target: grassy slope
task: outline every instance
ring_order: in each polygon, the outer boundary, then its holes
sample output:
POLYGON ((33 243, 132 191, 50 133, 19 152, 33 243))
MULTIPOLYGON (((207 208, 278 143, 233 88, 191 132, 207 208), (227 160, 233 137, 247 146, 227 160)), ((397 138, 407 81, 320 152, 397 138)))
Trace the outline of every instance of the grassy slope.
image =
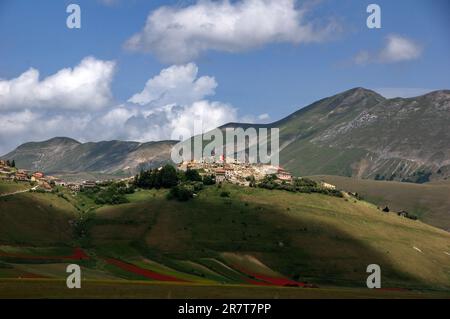
POLYGON ((362 195, 365 199, 380 206, 388 206, 394 210, 405 210, 419 216, 421 220, 434 226, 450 231, 450 182, 446 181, 421 184, 366 180, 336 176, 327 176, 321 175, 312 177, 317 180, 324 180, 336 185, 342 189, 353 192, 357 192, 362 195))
POLYGON ((74 207, 64 200, 55 195, 29 192, 0 198, 0 243, 36 246, 70 245, 72 241, 72 230, 68 221, 75 219, 75 211, 74 207))
POLYGON ((450 251, 450 234, 422 223, 409 220, 393 215, 385 215, 368 203, 347 201, 343 199, 313 194, 293 194, 284 192, 226 186, 231 193, 231 199, 219 197, 220 190, 214 187, 203 191, 198 199, 185 203, 167 201, 161 193, 149 200, 120 206, 98 209, 98 216, 103 222, 91 229, 94 246, 115 243, 139 242, 148 248, 143 250, 157 258, 164 258, 198 260, 209 257, 221 259, 221 252, 232 252, 254 256, 271 268, 287 276, 316 283, 343 285, 364 285, 366 276, 365 269, 368 264, 375 263, 382 265, 384 285, 393 286, 429 285, 437 287, 450 287, 450 269, 449 256, 444 253, 450 251), (135 224, 130 224, 130 220, 139 221, 135 224), (414 247, 421 249, 421 254, 414 247))
MULTIPOLYGON (((393 215, 384 215, 369 203, 313 194, 294 194, 286 192, 224 186, 231 194, 230 198, 220 198, 221 189, 210 187, 201 192, 199 197, 187 203, 165 200, 166 191, 144 191, 129 196, 133 203, 97 209, 96 216, 90 227, 91 245, 87 250, 98 261, 85 265, 90 279, 143 279, 104 262, 102 257, 110 257, 126 261, 150 270, 159 270, 189 280, 197 276, 203 282, 239 283, 243 275, 228 267, 238 264, 250 272, 280 273, 288 277, 325 286, 342 286, 365 287, 367 264, 376 263, 382 265, 383 287, 407 287, 450 288, 450 255, 450 234, 419 222, 415 222, 393 215), (421 253, 412 247, 422 249, 421 253)), ((72 234, 68 221, 76 211, 67 201, 54 195, 26 193, 17 196, 17 200, 0 201, 0 240, 5 243, 50 246, 70 243, 72 234)), ((21 277, 27 272, 56 279, 63 275, 63 263, 43 265, 12 264, 13 269, 0 266, 0 277, 21 277)), ((134 293, 124 286, 119 286, 130 296, 139 296, 142 291, 155 291, 152 287, 136 288, 134 293)), ((185 290, 169 289, 167 294, 198 294, 195 287, 185 290)), ((218 294, 222 288, 211 288, 211 295, 218 294)), ((267 296, 277 294, 273 290, 265 292, 267 296)), ((91 285, 93 295, 100 293, 91 285)), ((41 254, 47 255, 49 250, 42 250, 41 254)), ((237 287, 234 293, 242 294, 237 287)))
POLYGON ((5 194, 14 193, 12 192, 20 191, 28 189, 32 188, 31 187, 29 183, 17 182, 4 181, 0 181, 0 195, 5 194))

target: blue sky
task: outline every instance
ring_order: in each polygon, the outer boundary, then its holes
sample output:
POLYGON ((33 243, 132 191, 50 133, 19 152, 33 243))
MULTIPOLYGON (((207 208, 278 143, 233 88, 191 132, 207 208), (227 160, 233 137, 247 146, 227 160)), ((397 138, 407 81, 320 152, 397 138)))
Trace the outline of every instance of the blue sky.
MULTIPOLYGON (((218 43, 226 49, 205 50, 184 60, 168 58, 142 43, 140 49, 130 50, 125 43, 134 35, 142 31, 148 15, 162 6, 170 6, 178 10, 199 4, 195 1, 184 1, 102 0, 43 1, 0 0, 0 79, 11 81, 31 68, 38 70, 40 80, 65 68, 75 68, 87 55, 103 61, 114 61, 115 65, 110 85, 111 97, 106 109, 124 103, 132 96, 142 91, 147 81, 173 65, 185 65, 192 61, 198 69, 198 77, 206 76, 213 77, 216 83, 213 94, 200 95, 199 100, 219 101, 236 110, 236 120, 253 118, 256 122, 258 115, 268 114, 271 121, 277 120, 318 99, 358 86, 375 89, 395 95, 413 95, 429 89, 450 89, 450 45, 449 26, 450 3, 445 0, 354 1, 348 0, 296 1, 295 8, 307 8, 303 23, 313 22, 320 28, 332 23, 335 27, 320 41, 297 41, 294 34, 288 34, 290 40, 274 41, 272 37, 260 44, 241 49, 241 45, 254 39, 245 39, 227 48, 223 41, 218 43), (411 55, 399 59, 382 57, 392 35, 414 44, 411 55), (366 25, 366 6, 375 2, 381 7, 382 29, 368 29, 366 25), (81 8, 81 29, 67 29, 66 24, 66 5, 77 2, 81 8), (362 54, 364 62, 356 63, 355 57, 362 54)), ((34 112, 32 104, 22 106, 17 102, 17 109, 7 108, 9 124, 17 122, 18 112, 34 112)), ((37 132, 20 133, 21 138, 11 143, 0 137, 0 153, 23 141, 37 132)), ((39 118, 50 117, 59 112, 45 106, 40 108, 39 118)), ((114 136, 103 137, 141 139, 152 138, 152 134, 140 138, 136 135, 128 136, 123 131, 114 136)), ((74 137, 87 140, 96 138, 73 133, 74 137)), ((132 105, 134 119, 137 123, 136 105, 132 105)), ((71 109, 69 117, 75 118, 76 109, 71 109)), ((238 5, 240 1, 231 1, 229 6, 238 5)), ((217 45, 218 41, 209 39, 211 45, 217 45)), ((38 137, 46 138, 46 134, 41 132, 38 137)), ((49 134, 59 132, 49 129, 49 134)), ((158 121, 153 118, 152 126, 158 121)), ((267 121, 267 116, 260 116, 267 121)), ((175 99, 178 104, 184 103, 175 99)))

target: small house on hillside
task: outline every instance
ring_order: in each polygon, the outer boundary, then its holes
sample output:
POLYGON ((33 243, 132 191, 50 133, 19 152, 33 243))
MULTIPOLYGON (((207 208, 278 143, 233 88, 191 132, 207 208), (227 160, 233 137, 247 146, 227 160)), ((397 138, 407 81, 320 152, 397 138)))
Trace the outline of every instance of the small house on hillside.
POLYGON ((19 181, 29 181, 28 175, 24 173, 18 172, 15 175, 15 179, 19 181))
POLYGON ((234 173, 234 169, 228 166, 227 167, 226 166, 224 170, 225 174, 225 178, 229 178, 228 179, 232 177, 234 173))
POLYGON ((40 188, 44 190, 49 192, 52 191, 52 188, 50 184, 45 181, 42 181, 39 185, 40 188))
POLYGON ((67 187, 74 192, 79 192, 80 190, 80 184, 70 183, 72 184, 67 184, 67 187))
POLYGON ((56 179, 54 180, 55 186, 62 186, 62 187, 66 186, 66 182, 60 179, 56 179))
POLYGON ((32 175, 32 176, 36 179, 38 180, 44 178, 45 174, 42 172, 38 172, 40 171, 36 172, 32 175))
POLYGON ((83 188, 87 188, 87 189, 91 188, 95 188, 97 185, 96 181, 88 180, 89 181, 84 181, 83 184, 83 188))
POLYGON ((218 169, 215 171, 216 175, 216 182, 217 184, 220 183, 224 182, 226 178, 226 174, 225 170, 221 169, 218 169))
POLYGON ((336 188, 336 186, 322 181, 321 184, 322 187, 326 189, 333 190, 337 189, 336 188))
POLYGON ((276 175, 279 180, 286 181, 291 181, 292 179, 292 175, 287 171, 281 168, 279 168, 276 175))

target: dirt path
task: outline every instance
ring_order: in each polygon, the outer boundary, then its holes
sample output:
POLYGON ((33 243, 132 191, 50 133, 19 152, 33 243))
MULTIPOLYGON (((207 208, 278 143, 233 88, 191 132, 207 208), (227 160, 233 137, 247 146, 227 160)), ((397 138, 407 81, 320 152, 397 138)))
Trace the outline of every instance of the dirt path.
POLYGON ((0 194, 0 198, 3 197, 10 196, 22 193, 28 192, 32 190, 36 190, 38 186, 34 186, 34 187, 29 189, 13 192, 12 193, 0 194))

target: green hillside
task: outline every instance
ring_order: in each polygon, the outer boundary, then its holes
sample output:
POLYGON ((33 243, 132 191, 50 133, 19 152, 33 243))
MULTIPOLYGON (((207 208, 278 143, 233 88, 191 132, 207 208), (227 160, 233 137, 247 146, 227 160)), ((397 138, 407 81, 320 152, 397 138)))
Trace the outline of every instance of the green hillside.
MULTIPOLYGON (((77 216, 75 208, 69 203, 56 195, 27 192, 10 196, 0 197, 0 244, 24 245, 37 246, 61 245, 66 246, 71 243, 73 230, 69 222, 75 220, 77 216)), ((4 183, 0 181, 0 185, 4 183)))
POLYGON ((3 181, 1 182, 0 183, 0 196, 4 196, 11 193, 23 191, 31 188, 30 184, 28 183, 17 182, 9 181, 3 181))
MULTIPOLYGON (((98 208, 94 213, 84 213, 81 224, 71 203, 76 203, 77 197, 67 200, 51 194, 20 194, 20 200, 0 201, 1 221, 0 278, 25 277, 55 279, 65 277, 63 265, 68 263, 67 259, 78 259, 89 275, 88 279, 113 282, 119 285, 123 280, 155 283, 175 281, 179 285, 205 285, 216 292, 221 285, 271 287, 273 297, 279 285, 312 285, 325 289, 364 289, 367 265, 374 263, 381 265, 383 287, 431 293, 439 291, 450 294, 450 234, 421 222, 383 213, 371 204, 350 197, 341 198, 315 194, 301 194, 225 185, 221 188, 211 186, 200 192, 198 197, 184 203, 166 200, 166 191, 141 191, 128 196, 132 203, 98 208), (224 190, 230 191, 230 198, 219 196, 224 190), (84 251, 70 252, 81 243, 84 251), (77 221, 75 229, 69 221, 75 217, 77 221)), ((290 287, 293 296, 307 294, 290 287)))
POLYGON ((437 227, 450 231, 450 181, 435 182, 420 184, 368 180, 338 176, 334 176, 318 175, 311 178, 319 181, 323 180, 335 185, 339 188, 351 192, 357 192, 366 200, 375 204, 381 207, 387 206, 393 210, 398 211, 405 210, 417 216, 424 222, 437 227))

